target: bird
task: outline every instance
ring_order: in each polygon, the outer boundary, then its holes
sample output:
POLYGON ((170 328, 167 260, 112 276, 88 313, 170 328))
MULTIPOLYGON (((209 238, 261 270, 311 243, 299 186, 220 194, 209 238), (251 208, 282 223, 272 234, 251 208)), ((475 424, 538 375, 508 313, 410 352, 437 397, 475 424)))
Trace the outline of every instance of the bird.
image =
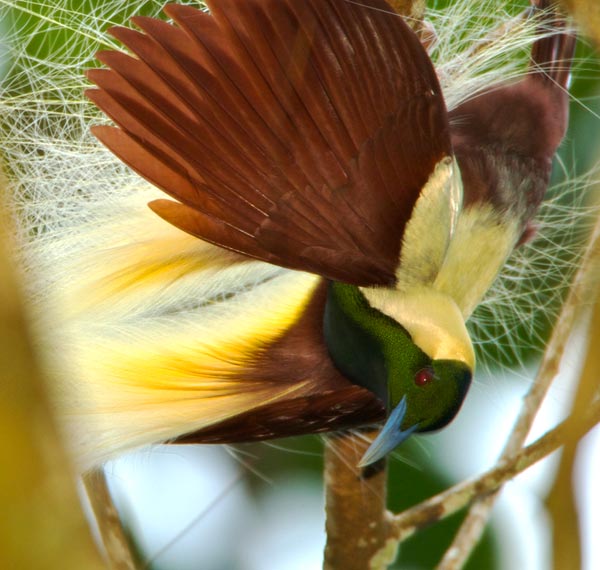
MULTIPOLYGON (((137 271, 114 275, 110 288, 135 287, 136 278, 151 281, 162 274, 177 277, 177 266, 192 250, 201 252, 195 263, 240 277, 260 265, 260 294, 243 298, 251 283, 225 294, 226 306, 197 339, 180 336, 181 348, 173 354, 159 354, 132 344, 118 364, 102 363, 104 375, 116 377, 125 402, 132 382, 141 382, 157 394, 172 387, 181 394, 181 422, 164 431, 162 438, 175 443, 232 443, 384 425, 360 462, 363 467, 381 460, 412 434, 440 430, 455 418, 467 394, 475 371, 475 352, 465 324, 512 252, 535 232, 532 220, 548 187, 554 156, 568 125, 568 82, 576 39, 549 0, 531 1, 541 34, 532 45, 529 70, 525 78, 487 88, 448 111, 436 71, 420 38, 385 0, 208 0, 208 11, 172 3, 163 9, 173 23, 145 16, 130 19, 137 28, 113 27, 108 32, 128 50, 99 51, 97 58, 105 66, 86 73, 93 86, 85 94, 114 124, 92 126, 93 134, 120 160, 168 196, 148 203, 165 235, 164 252, 140 250, 137 271), (150 266, 152 258, 163 255, 163 265, 150 266)), ((203 306, 219 313, 222 298, 218 290, 203 298, 203 306)), ((146 402, 133 404, 130 422, 146 402)))

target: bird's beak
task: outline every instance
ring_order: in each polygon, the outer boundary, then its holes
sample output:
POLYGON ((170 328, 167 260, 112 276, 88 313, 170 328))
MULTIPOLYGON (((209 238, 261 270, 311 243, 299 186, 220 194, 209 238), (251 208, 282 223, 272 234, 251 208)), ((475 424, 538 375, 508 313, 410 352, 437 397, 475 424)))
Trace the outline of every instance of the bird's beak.
POLYGON ((358 466, 363 468, 383 458, 411 435, 418 427, 418 423, 403 431, 400 427, 406 413, 407 408, 406 397, 404 397, 390 415, 377 437, 371 444, 359 462, 358 466))

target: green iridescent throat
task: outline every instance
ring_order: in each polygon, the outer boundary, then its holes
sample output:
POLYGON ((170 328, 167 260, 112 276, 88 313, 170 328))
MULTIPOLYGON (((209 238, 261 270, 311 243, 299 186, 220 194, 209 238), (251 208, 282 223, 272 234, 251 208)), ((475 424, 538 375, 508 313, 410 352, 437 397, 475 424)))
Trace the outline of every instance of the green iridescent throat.
POLYGON ((332 281, 329 287, 324 319, 325 340, 332 359, 339 370, 353 382, 370 390, 383 400, 390 408, 394 408, 406 393, 406 386, 402 386, 402 382, 390 382, 391 378, 399 379, 406 375, 407 370, 419 369, 430 365, 431 359, 414 344, 409 334, 399 323, 371 306, 358 287, 332 281))
POLYGON ((324 318, 324 337, 332 360, 341 373, 354 383, 368 389, 378 396, 390 410, 395 409, 403 398, 407 398, 407 410, 402 423, 402 430, 418 425, 417 431, 421 432, 439 429, 448 424, 455 416, 462 404, 471 382, 472 372, 465 363, 455 360, 433 360, 415 344, 406 329, 396 321, 371 306, 358 287, 332 281, 329 286, 324 318), (428 380, 424 383, 417 381, 427 369, 428 380))

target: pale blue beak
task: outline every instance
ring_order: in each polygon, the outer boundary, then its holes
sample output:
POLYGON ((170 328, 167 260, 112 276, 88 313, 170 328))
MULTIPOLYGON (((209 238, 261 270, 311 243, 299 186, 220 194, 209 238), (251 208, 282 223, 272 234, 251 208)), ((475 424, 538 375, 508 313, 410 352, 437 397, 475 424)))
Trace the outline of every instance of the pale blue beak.
POLYGON ((407 409, 406 397, 404 397, 392 412, 378 435, 367 450, 359 462, 358 466, 363 468, 383 458, 405 440, 418 428, 418 424, 413 425, 408 429, 404 431, 400 428, 407 409))

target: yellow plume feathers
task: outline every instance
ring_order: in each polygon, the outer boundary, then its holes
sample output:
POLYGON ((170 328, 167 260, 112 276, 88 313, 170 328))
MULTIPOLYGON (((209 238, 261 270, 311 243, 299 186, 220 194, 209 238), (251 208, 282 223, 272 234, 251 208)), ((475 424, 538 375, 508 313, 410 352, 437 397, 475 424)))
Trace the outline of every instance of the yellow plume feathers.
POLYGON ((151 213, 137 195, 137 206, 113 213, 85 234, 96 247, 72 248, 61 239, 41 240, 38 258, 61 259, 63 251, 72 251, 58 266, 68 277, 47 288, 48 298, 40 299, 38 309, 45 328, 53 328, 48 349, 56 374, 56 400, 83 469, 130 448, 168 440, 221 421, 260 405, 270 403, 302 389, 303 383, 294 384, 239 380, 261 350, 287 330, 299 317, 320 279, 316 276, 282 269, 245 259, 184 234, 151 213))

